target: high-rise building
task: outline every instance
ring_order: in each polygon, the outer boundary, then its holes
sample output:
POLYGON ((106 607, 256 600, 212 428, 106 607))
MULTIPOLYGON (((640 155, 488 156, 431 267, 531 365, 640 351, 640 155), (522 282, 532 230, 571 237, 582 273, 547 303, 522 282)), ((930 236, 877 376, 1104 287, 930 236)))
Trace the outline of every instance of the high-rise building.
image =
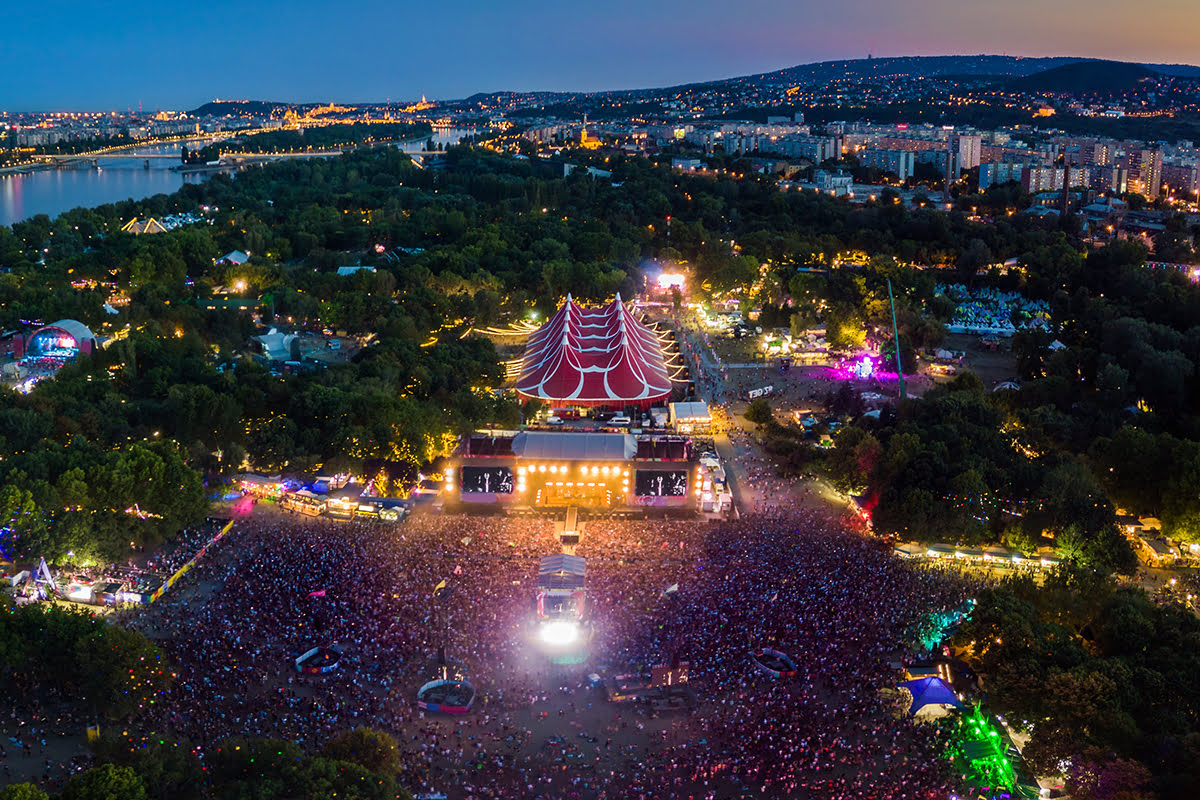
POLYGON ((932 164, 943 175, 950 172, 957 177, 959 170, 957 150, 948 150, 944 145, 938 150, 927 150, 917 151, 913 153, 916 163, 932 164))
POLYGON ((1138 157, 1138 171, 1137 182, 1143 195, 1154 200, 1159 196, 1162 183, 1162 154, 1160 150, 1154 149, 1142 149, 1138 157))
POLYGON ((958 165, 960 169, 966 170, 981 166, 982 136, 977 134, 959 134, 957 138, 958 165))
POLYGON ((818 165, 826 160, 840 158, 841 153, 840 142, 836 137, 824 137, 799 134, 794 134, 777 137, 770 145, 769 150, 787 156, 805 158, 818 165))
POLYGON ((1178 198, 1194 199, 1200 195, 1200 171, 1195 163, 1189 164, 1164 164, 1162 168, 1162 183, 1169 187, 1172 194, 1178 198))
POLYGON ((1123 167, 1092 167, 1092 188, 1100 192, 1114 192, 1118 194, 1123 194, 1129 191, 1129 170, 1123 167))
MULTIPOLYGON (((1027 168, 1021 173, 1020 180, 1023 188, 1031 194, 1049 191, 1062 192, 1064 188, 1064 167, 1041 166, 1027 168)), ((1068 188, 1084 186, 1090 186, 1091 176, 1088 166, 1069 166, 1069 181, 1068 188)))
POLYGON ((991 162, 980 164, 979 181, 979 188, 982 192, 991 186, 1014 181, 1020 182, 1026 166, 1020 163, 1004 162, 991 162))
POLYGON ((915 156, 911 151, 872 148, 860 151, 857 155, 861 164, 877 168, 896 174, 902 182, 914 174, 915 156))

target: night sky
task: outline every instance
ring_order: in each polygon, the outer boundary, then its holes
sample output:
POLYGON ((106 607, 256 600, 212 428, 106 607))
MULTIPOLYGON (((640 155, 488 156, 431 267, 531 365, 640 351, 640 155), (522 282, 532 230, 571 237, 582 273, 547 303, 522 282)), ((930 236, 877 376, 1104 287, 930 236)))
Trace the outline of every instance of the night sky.
POLYGON ((455 98, 492 90, 585 90, 663 86, 773 70, 812 61, 879 56, 966 53, 1084 56, 1159 63, 1200 62, 1200 7, 1195 0, 854 0, 633 0, 534 2, 530 0, 350 0, 204 0, 200 2, 76 0, 46 0, 6 10, 0 42, 0 108, 7 110, 82 110, 190 108, 215 97, 296 101, 455 98))

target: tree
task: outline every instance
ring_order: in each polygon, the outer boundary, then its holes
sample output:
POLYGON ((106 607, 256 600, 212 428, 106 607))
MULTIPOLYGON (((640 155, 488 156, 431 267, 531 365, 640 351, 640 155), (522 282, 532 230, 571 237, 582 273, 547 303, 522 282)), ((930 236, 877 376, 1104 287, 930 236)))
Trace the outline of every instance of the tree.
POLYGON ((196 800, 204 795, 204 771, 195 751, 187 741, 150 743, 134 748, 120 735, 103 735, 92 747, 98 760, 132 768, 142 780, 150 800, 196 800))
POLYGON ((1115 363, 1107 363, 1100 371, 1097 376, 1096 385, 1106 406, 1113 409, 1124 408, 1128 402, 1128 391, 1130 384, 1128 371, 1115 363))
POLYGON ((986 243, 979 239, 972 239, 959 257, 956 265, 961 277, 969 280, 973 279, 977 272, 993 262, 993 256, 986 243))
POLYGON ((1050 334, 1040 328, 1026 328, 1015 333, 1012 340, 1012 350, 1016 358, 1018 375, 1026 380, 1044 375, 1044 362, 1049 352, 1048 347, 1053 340, 1050 334))
POLYGON ((855 313, 836 310, 832 310, 826 314, 826 340, 831 349, 844 352, 853 352, 861 350, 865 346, 866 334, 862 319, 855 313))
POLYGON ((49 800, 49 796, 39 788, 29 783, 19 783, 0 788, 0 800, 49 800))
POLYGON ((0 649, 0 664, 28 676, 34 688, 46 685, 73 694, 93 705, 96 711, 118 719, 129 717, 153 706, 170 682, 170 671, 157 647, 140 633, 107 623, 80 609, 51 605, 36 605, 21 609, 19 613, 0 616, 0 642, 11 643, 0 649))
MULTIPOLYGON (((231 800, 271 800, 296 797, 334 797, 352 800, 410 800, 410 795, 397 787, 393 771, 374 772, 353 761, 338 760, 326 756, 307 758, 295 743, 280 740, 231 738, 222 742, 210 759, 209 776, 217 796, 231 800)), ((348 743, 347 753, 386 764, 389 745, 396 746, 390 736, 366 728, 366 739, 336 737, 335 750, 348 743), (365 741, 373 742, 365 750, 357 748, 365 741)))
POLYGON ((985 391, 985 387, 981 378, 975 373, 971 371, 963 371, 956 375, 946 386, 947 391, 952 392, 965 392, 978 395, 983 395, 985 391))
POLYGON ((145 786, 140 778, 132 768, 105 764, 88 770, 71 778, 61 796, 62 800, 148 800, 145 786))
POLYGON ((281 740, 232 737, 221 742, 215 754, 210 754, 208 766, 211 779, 219 797, 264 800, 287 796, 303 786, 302 775, 304 764, 304 754, 296 743, 281 740))
POLYGON ((394 800, 399 797, 407 799, 407 795, 399 791, 393 775, 371 772, 355 763, 318 757, 308 761, 300 775, 300 782, 304 791, 316 797, 345 798, 349 800, 394 800))
POLYGON ((789 330, 794 339, 799 339, 804 336, 815 321, 815 318, 808 314, 803 312, 795 312, 789 316, 789 330))
POLYGON ((751 401, 743 415, 746 420, 761 428, 771 422, 774 418, 772 409, 768 400, 762 396, 751 401))
POLYGON ((538 417, 547 406, 545 402, 536 398, 529 398, 521 405, 522 415, 525 421, 533 420, 538 417))
POLYGON ((1129 574, 1136 569, 1136 560, 1129 545, 1116 529, 1113 507, 1091 471, 1084 463, 1072 460, 1063 462, 1047 473, 1042 485, 1044 509, 1041 515, 1049 529, 1055 532, 1057 549, 1066 557, 1098 569, 1129 574))
POLYGON ((326 758, 354 763, 370 771, 385 774, 395 774, 399 767, 398 758, 399 750, 397 742, 391 735, 377 729, 366 727, 359 727, 337 735, 322 748, 322 753, 326 758))
POLYGON ((1017 523, 1008 525, 1004 530, 1001 538, 1004 544, 1010 549, 1021 553, 1027 556, 1032 556, 1041 545, 1040 533, 1031 531, 1022 524, 1017 523))
POLYGON ((35 555, 35 549, 44 545, 44 535, 46 531, 46 524, 44 516, 35 503, 32 493, 25 489, 9 484, 0 489, 0 518, 6 531, 0 534, 0 540, 6 538, 10 541, 4 549, 27 557, 35 555))
POLYGON ((85 670, 81 688, 84 694, 113 719, 120 719, 147 711, 157 702, 171 682, 171 674, 164 657, 155 644, 138 632, 115 626, 103 626, 92 634, 77 642, 74 649, 77 657, 85 670))
POLYGON ((1072 760, 1066 783, 1071 796, 1080 800, 1138 800, 1154 797, 1147 791, 1151 785, 1153 776, 1145 765, 1137 761, 1115 758, 1103 749, 1095 748, 1072 760))
MULTIPOLYGON (((901 333, 899 338, 900 352, 900 365, 906 375, 917 372, 916 354, 910 339, 906 334, 901 333)), ((889 368, 894 368, 896 364, 896 338, 889 336, 884 342, 881 348, 881 354, 886 360, 889 368)))
POLYGON ((882 446, 873 434, 856 426, 850 426, 836 437, 835 446, 828 459, 827 469, 831 482, 839 491, 856 493, 861 491, 875 468, 882 454, 882 446))

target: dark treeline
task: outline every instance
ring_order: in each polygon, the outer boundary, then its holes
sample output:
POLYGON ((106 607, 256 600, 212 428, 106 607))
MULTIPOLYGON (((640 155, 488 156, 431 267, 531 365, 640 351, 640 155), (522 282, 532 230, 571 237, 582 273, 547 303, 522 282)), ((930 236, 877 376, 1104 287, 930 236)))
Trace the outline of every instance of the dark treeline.
POLYGON ((121 134, 114 137, 92 138, 57 142, 53 144, 24 147, 17 147, 14 132, 0 132, 0 166, 10 163, 28 160, 31 155, 68 155, 83 152, 88 152, 103 148, 125 146, 136 144, 136 140, 126 134, 121 134))
POLYGON ((1049 299, 1063 349, 1050 349, 1054 337, 1042 331, 1019 333, 1012 341, 1022 388, 988 394, 975 376, 967 374, 920 400, 887 410, 878 420, 862 420, 841 434, 829 465, 833 478, 846 489, 866 489, 878 524, 885 530, 969 544, 1002 541, 1027 553, 1051 543, 1066 557, 1106 570, 1132 571, 1133 557, 1114 527, 1116 506, 1132 514, 1160 516, 1167 534, 1193 542, 1200 534, 1200 412, 1200 324, 1200 288, 1181 273, 1147 270, 1142 246, 1118 242, 1088 255, 1033 266, 1023 288, 1049 299))
POLYGON ((1093 800, 1121 797, 1143 800, 1188 800, 1200 792, 1200 771, 1196 768, 1200 735, 1200 698, 1192 678, 1200 667, 1200 623, 1190 611, 1177 605, 1155 606, 1142 590, 1118 588, 1091 571, 1063 568, 1038 587, 1030 578, 1016 578, 981 593, 977 607, 956 638, 983 677, 990 703, 1012 724, 1033 734, 1022 755, 1037 775, 1065 774, 1071 796, 1093 800))
POLYGON ((258 153, 316 151, 354 147, 367 144, 417 139, 431 135, 432 129, 427 123, 396 123, 348 123, 291 129, 282 129, 237 136, 230 140, 206 146, 198 152, 203 158, 216 159, 221 152, 232 151, 258 153))

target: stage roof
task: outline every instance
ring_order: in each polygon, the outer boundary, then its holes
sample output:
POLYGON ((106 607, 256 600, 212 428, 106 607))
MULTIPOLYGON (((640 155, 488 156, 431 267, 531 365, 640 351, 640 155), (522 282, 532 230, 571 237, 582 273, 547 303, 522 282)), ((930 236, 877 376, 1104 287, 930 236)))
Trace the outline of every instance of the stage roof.
POLYGON ((76 320, 68 319, 63 319, 37 329, 32 335, 36 335, 47 330, 59 330, 64 332, 71 336, 76 342, 78 346, 83 347, 85 342, 95 342, 95 336, 84 324, 76 320))
POLYGON ((516 388, 521 395, 552 403, 592 406, 652 405, 670 395, 672 386, 659 339, 626 309, 619 295, 602 308, 583 308, 569 296, 552 318, 529 338, 516 388))
POLYGON ((579 461, 585 460, 604 461, 623 461, 632 458, 637 453, 637 442, 630 434, 549 432, 525 431, 513 437, 512 450, 517 457, 528 459, 579 461))
POLYGON ((539 565, 539 574, 553 573, 568 573, 582 575, 586 575, 586 559, 582 557, 559 553, 541 557, 539 565))
POLYGON ((560 553, 540 558, 538 587, 550 590, 576 590, 584 588, 586 573, 586 562, 584 558, 560 553))
POLYGON ((962 705, 951 687, 938 677, 926 677, 901 683, 899 687, 908 689, 914 698, 909 711, 910 714, 915 714, 922 708, 928 705, 945 705, 958 707, 962 705))
POLYGON ((669 404, 670 413, 674 415, 675 419, 682 420, 712 420, 707 403, 700 401, 692 401, 690 402, 681 402, 669 404))

